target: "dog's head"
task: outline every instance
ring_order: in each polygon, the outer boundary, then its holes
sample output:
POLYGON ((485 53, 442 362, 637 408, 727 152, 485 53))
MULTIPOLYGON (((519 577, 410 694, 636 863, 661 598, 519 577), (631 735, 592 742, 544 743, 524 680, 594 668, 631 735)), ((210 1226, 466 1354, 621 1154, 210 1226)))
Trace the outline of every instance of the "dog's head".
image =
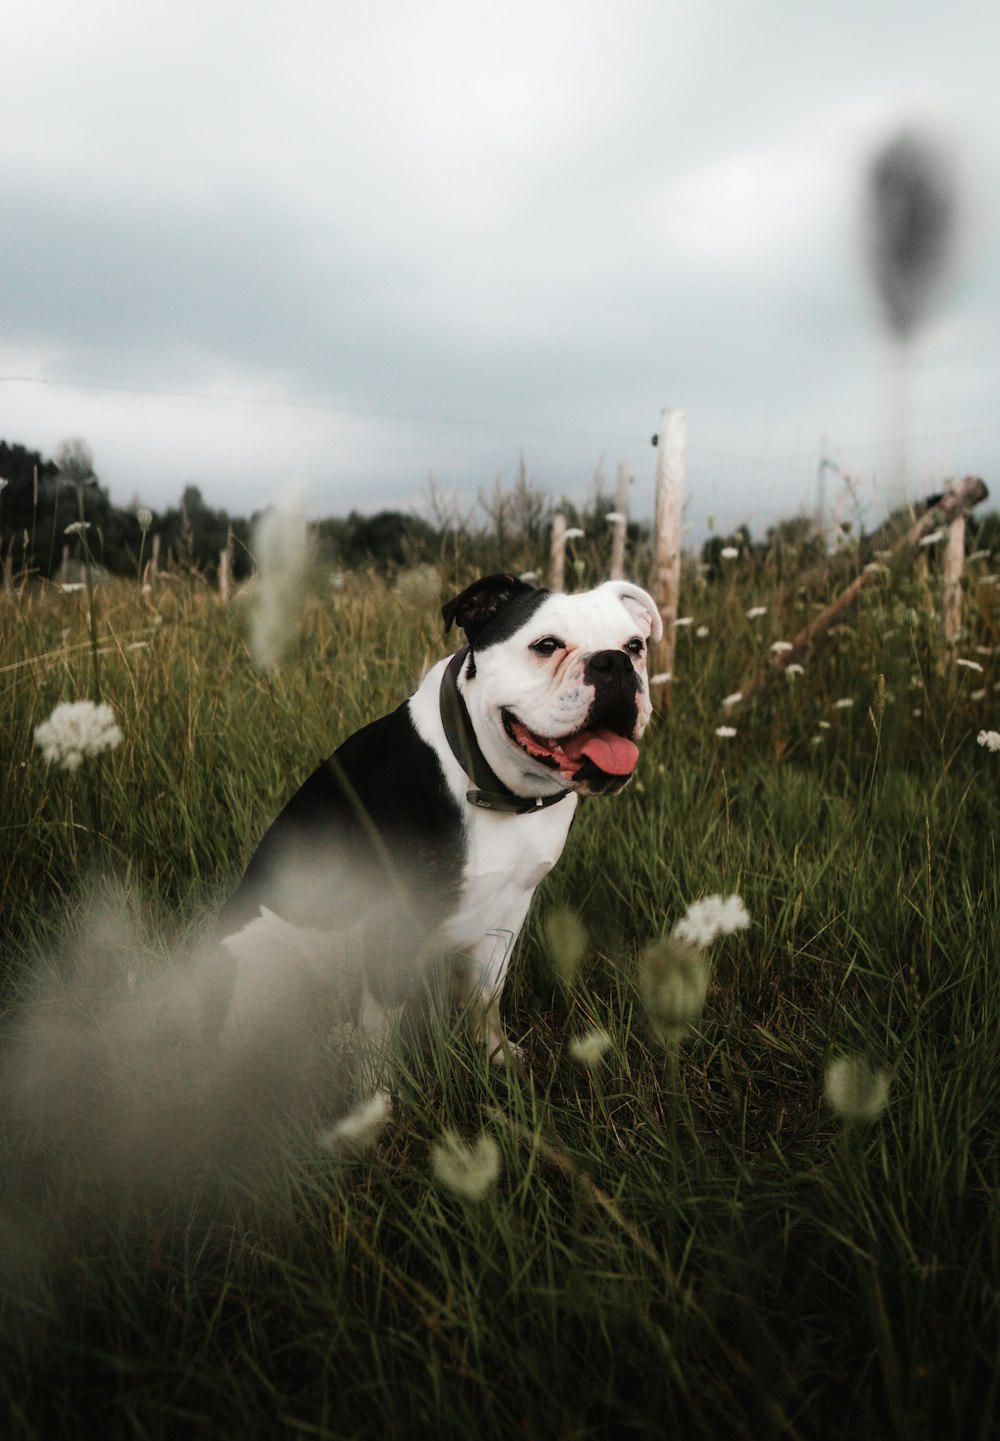
POLYGON ((455 622, 465 631, 471 650, 459 683, 481 750, 497 776, 517 794, 539 796, 567 787, 581 794, 615 794, 627 785, 638 760, 637 743, 651 715, 645 662, 647 640, 660 638, 663 624, 650 594, 628 582, 612 581, 587 592, 567 595, 536 588, 506 574, 481 578, 442 608, 447 630, 455 622))

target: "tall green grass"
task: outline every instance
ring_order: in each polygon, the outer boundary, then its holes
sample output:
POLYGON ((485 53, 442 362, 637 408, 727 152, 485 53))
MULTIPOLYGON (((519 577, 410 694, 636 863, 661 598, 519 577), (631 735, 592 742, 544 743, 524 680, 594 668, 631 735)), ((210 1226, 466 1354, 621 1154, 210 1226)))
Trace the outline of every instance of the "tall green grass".
MULTIPOLYGON (((542 888, 520 946, 506 1003, 508 1030, 527 1050, 525 1072, 497 1073, 433 993, 425 1031, 404 1046, 397 1064, 399 1113, 374 1150, 352 1159, 319 1150, 310 1109, 274 1120, 266 1160, 249 1171, 223 1157, 168 1194, 82 1180, 69 1205, 46 1209, 52 1167, 24 1187, 15 1117, 5 1119, 8 1175, 65 1227, 59 1238, 36 1236, 27 1209, 0 1201, 0 1252, 6 1256, 0 1385, 5 1437, 52 1437, 99 1425, 104 1436, 609 1436, 992 1437, 1000 1427, 1000 907, 997 860, 999 758, 976 744, 976 731, 1000 726, 998 590, 972 567, 961 655, 985 668, 954 667, 939 638, 934 573, 878 588, 796 678, 778 677, 747 711, 719 706, 809 615, 817 597, 737 566, 716 586, 687 585, 671 709, 648 732, 636 782, 620 799, 585 803, 560 864, 542 888), (712 947, 713 976, 704 1015, 677 1049, 664 1049, 642 1009, 637 958, 700 894, 739 893, 753 925, 712 947), (503 1160, 499 1185, 475 1205, 434 1182, 430 1149, 447 1128, 495 1139, 503 1160), (862 1054, 890 1076, 889 1106, 871 1126, 846 1126, 823 1101, 824 1066, 837 1053, 862 1054), (545 916, 568 905, 588 930, 587 955, 570 985, 556 976, 545 942, 545 916), (597 1025, 612 1041, 593 1072, 572 1059, 570 1041, 597 1025), (883 708, 878 675, 898 678, 883 708)), ((147 975, 176 964, 233 885, 261 830, 299 780, 350 731, 399 703, 444 646, 433 597, 360 577, 310 603, 298 654, 270 678, 252 666, 238 602, 225 612, 196 576, 170 575, 148 596, 122 582, 97 588, 102 691, 126 736, 121 746, 73 777, 46 768, 31 736, 56 702, 89 695, 90 641, 86 597, 32 585, 0 598, 4 755, 0 889, 8 1025, 52 1000, 88 934, 95 887, 114 894, 136 937, 123 965, 147 975), (101 834, 95 834, 87 784, 100 786, 101 834)))

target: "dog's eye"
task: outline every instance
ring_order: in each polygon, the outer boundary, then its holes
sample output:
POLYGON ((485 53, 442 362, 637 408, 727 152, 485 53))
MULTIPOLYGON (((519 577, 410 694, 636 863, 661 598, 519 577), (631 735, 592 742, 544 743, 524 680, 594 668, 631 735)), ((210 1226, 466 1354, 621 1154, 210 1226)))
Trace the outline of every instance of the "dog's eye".
POLYGON ((564 649, 564 643, 558 638, 554 636, 546 636, 532 643, 529 648, 533 651, 542 656, 547 657, 551 656, 558 650, 564 649))
POLYGON ((627 653, 633 656, 637 657, 642 655, 644 651, 644 641, 639 637, 634 637, 625 644, 624 648, 627 653))

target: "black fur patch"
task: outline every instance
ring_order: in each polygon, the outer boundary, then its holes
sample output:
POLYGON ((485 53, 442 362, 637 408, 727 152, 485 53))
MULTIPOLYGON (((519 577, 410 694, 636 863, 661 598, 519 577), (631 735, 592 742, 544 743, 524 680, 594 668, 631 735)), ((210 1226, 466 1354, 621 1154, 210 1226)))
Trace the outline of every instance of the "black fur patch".
POLYGON ((478 647, 497 643, 507 638, 521 626, 549 594, 547 590, 535 588, 509 574, 500 573, 479 579, 441 608, 446 631, 455 623, 463 629, 470 643, 478 647))

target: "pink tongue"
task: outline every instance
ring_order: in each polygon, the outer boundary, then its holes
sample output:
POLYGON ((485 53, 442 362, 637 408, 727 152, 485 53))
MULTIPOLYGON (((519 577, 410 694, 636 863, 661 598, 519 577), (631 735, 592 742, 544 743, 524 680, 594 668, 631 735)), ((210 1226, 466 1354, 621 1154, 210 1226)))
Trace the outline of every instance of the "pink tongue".
POLYGON ((630 740, 608 729, 600 728, 582 732, 563 741, 562 749, 571 760, 577 761, 586 756, 607 775, 628 775, 635 769, 639 754, 638 747, 630 740))

